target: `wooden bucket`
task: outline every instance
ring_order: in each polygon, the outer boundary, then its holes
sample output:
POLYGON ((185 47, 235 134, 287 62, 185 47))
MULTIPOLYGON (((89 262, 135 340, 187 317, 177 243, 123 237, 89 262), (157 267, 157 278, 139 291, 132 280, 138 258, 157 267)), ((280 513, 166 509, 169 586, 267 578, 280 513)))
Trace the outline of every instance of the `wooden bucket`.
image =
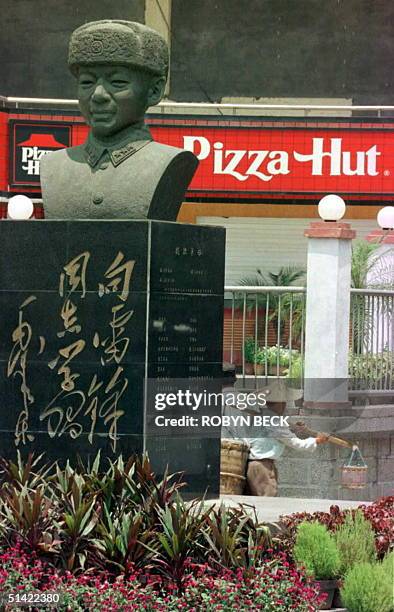
POLYGON ((242 495, 244 488, 246 479, 245 474, 249 449, 247 443, 240 440, 226 439, 221 439, 221 456, 220 479, 220 494, 225 494, 242 495))

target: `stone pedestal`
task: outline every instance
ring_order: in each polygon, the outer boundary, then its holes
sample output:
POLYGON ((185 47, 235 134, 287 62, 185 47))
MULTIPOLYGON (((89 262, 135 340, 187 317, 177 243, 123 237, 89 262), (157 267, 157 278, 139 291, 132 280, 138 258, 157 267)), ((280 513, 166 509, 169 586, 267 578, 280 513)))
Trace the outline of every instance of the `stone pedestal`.
POLYGON ((77 456, 91 461, 100 448, 103 459, 149 450, 155 471, 162 473, 168 463, 169 471, 185 470, 191 494, 209 490, 214 495, 219 489, 220 440, 189 436, 171 440, 164 434, 153 438, 147 430, 147 391, 150 379, 164 382, 174 378, 186 381, 220 378, 222 373, 222 343, 225 233, 224 229, 153 221, 3 221, 0 225, 2 252, 0 259, 0 455, 8 457, 15 456, 16 451, 46 453, 47 460, 76 461, 77 456))

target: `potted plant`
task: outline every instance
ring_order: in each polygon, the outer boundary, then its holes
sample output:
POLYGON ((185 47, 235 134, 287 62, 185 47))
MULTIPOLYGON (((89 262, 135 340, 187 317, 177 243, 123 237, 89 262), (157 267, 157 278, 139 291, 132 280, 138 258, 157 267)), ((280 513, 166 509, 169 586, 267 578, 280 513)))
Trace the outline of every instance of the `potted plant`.
POLYGON ((389 572, 384 564, 375 563, 356 563, 349 571, 346 575, 341 590, 341 599, 348 612, 390 612, 393 610, 392 589, 392 565, 389 572))
POLYGON ((255 352, 256 344, 254 338, 249 337, 244 340, 244 350, 243 354, 245 363, 245 374, 253 374, 253 368, 255 352))
MULTIPOLYGON (((340 557, 339 575, 343 578, 353 566, 358 563, 367 563, 376 561, 375 535, 370 522, 364 516, 361 510, 357 510, 353 513, 346 514, 344 521, 337 529, 334 535, 340 557)), ((336 607, 343 607, 338 589, 334 596, 333 605, 336 607)))
POLYGON ((325 603, 321 605, 321 609, 330 609, 337 584, 337 580, 340 564, 340 555, 334 538, 328 530, 326 526, 316 522, 303 522, 298 526, 294 550, 294 556, 297 562, 304 567, 309 575, 313 576, 315 582, 319 589, 320 593, 326 595, 326 599, 325 603))
POLYGON ((281 346, 276 345, 267 348, 267 359, 269 367, 268 374, 275 376, 280 376, 284 375, 286 368, 288 368, 290 362, 289 349, 286 349, 281 346))
POLYGON ((245 374, 250 374, 254 373, 257 375, 263 375, 265 372, 265 364, 268 363, 266 349, 256 345, 255 339, 251 337, 247 337, 244 343, 245 374))
POLYGON ((267 361, 267 353, 265 348, 259 347, 254 351, 254 371, 255 375, 260 376, 265 374, 267 361))

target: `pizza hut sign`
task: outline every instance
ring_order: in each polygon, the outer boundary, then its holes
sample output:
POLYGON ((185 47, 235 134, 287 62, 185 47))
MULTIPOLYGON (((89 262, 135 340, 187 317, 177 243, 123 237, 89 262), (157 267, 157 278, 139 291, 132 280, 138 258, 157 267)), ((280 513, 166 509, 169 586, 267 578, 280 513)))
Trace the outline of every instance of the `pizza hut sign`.
POLYGON ((365 129, 358 127, 339 129, 307 128, 304 123, 304 128, 242 128, 194 128, 190 130, 183 128, 182 138, 160 140, 193 152, 201 162, 189 189, 190 192, 205 191, 271 193, 325 193, 394 194, 394 139, 392 130, 375 128, 365 129))
POLYGON ((10 182, 11 186, 40 186, 40 160, 46 154, 56 150, 70 146, 71 138, 71 126, 57 123, 43 123, 24 121, 13 121, 11 124, 11 134, 10 143, 11 147, 10 164, 10 182))
POLYGON ((295 162, 306 163, 310 162, 312 176, 324 176, 323 162, 326 157, 330 161, 327 170, 330 176, 352 176, 356 175, 363 176, 377 176, 377 157, 381 155, 375 144, 366 151, 356 151, 354 165, 352 168, 352 152, 342 150, 342 138, 329 138, 329 148, 325 149, 325 142, 323 138, 312 138, 312 151, 308 155, 295 151, 290 152, 283 150, 257 150, 225 149, 223 142, 217 141, 212 144, 206 137, 185 136, 184 141, 184 148, 195 153, 199 160, 207 159, 213 150, 213 174, 231 175, 240 181, 246 181, 249 177, 254 176, 265 182, 271 181, 274 176, 291 174, 290 163, 295 162), (196 154, 195 147, 198 143, 199 150, 196 154), (247 161, 246 166, 243 161, 247 161))
MULTIPOLYGON (((280 197, 330 193, 379 196, 391 197, 394 193, 394 124, 353 121, 338 123, 309 122, 291 119, 278 122, 244 122, 236 127, 224 118, 222 124, 210 125, 210 119, 196 120, 193 126, 188 119, 183 125, 180 119, 163 119, 161 123, 155 118, 150 127, 154 139, 164 144, 180 147, 194 152, 201 162, 188 189, 189 194, 214 196, 219 193, 226 198, 248 194, 265 197, 276 194, 280 197)), ((39 169, 41 157, 51 151, 85 141, 88 131, 87 126, 79 126, 79 134, 72 136, 73 124, 51 121, 11 120, 10 125, 10 185, 14 187, 23 186, 40 186, 39 169)))

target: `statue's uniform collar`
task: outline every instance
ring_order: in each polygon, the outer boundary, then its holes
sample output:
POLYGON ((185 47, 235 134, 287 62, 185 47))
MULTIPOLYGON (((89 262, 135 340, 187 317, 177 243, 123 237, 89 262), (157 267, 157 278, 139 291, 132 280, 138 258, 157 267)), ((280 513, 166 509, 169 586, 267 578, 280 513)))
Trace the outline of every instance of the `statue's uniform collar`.
POLYGON ((150 132, 147 126, 142 122, 126 128, 116 135, 113 140, 104 143, 100 141, 90 133, 86 142, 84 150, 87 163, 93 168, 99 165, 103 157, 110 160, 115 167, 151 141, 153 140, 150 132))

